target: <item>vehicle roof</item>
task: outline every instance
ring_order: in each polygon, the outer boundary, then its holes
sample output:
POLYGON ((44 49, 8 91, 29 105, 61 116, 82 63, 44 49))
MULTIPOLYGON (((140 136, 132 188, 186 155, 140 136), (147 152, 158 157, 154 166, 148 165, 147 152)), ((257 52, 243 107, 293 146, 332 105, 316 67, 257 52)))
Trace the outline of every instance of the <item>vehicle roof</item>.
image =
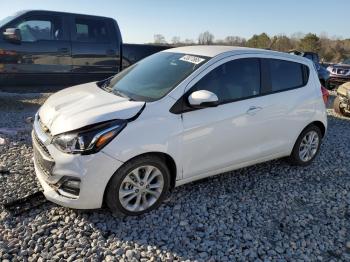
POLYGON ((28 10, 24 10, 20 11, 22 15, 23 14, 33 12, 42 12, 46 13, 61 14, 77 15, 88 16, 100 18, 108 18, 113 19, 113 18, 102 16, 93 15, 87 14, 78 13, 68 12, 59 11, 47 10, 35 9, 32 9, 28 10))
POLYGON ((172 52, 189 54, 208 57, 214 57, 224 53, 231 53, 233 52, 237 54, 241 53, 270 54, 274 54, 283 57, 296 59, 304 62, 308 60, 307 59, 299 56, 281 52, 263 49, 251 48, 245 47, 231 46, 209 45, 199 45, 195 46, 188 46, 173 48, 162 51, 163 52, 172 52))

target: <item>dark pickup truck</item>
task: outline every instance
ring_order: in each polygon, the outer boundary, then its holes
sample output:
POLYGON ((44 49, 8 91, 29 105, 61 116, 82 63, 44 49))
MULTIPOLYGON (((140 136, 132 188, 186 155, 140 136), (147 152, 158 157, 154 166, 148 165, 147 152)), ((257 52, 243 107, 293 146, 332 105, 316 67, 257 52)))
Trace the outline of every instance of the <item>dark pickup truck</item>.
POLYGON ((171 47, 167 46, 123 44, 120 30, 115 19, 104 17, 69 13, 33 10, 18 12, 13 16, 0 20, 0 86, 25 85, 68 85, 100 80, 110 77, 130 65, 145 57, 171 47))

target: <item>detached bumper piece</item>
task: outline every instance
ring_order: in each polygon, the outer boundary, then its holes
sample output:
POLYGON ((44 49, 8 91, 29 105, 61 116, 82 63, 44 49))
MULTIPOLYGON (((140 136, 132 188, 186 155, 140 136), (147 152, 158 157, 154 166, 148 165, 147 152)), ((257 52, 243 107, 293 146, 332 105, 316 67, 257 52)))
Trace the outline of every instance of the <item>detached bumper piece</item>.
POLYGON ((9 201, 5 203, 4 204, 4 208, 13 215, 18 215, 26 212, 31 210, 36 207, 38 207, 43 204, 47 202, 47 201, 42 191, 38 191, 33 194, 29 195, 26 196, 22 198, 9 201))

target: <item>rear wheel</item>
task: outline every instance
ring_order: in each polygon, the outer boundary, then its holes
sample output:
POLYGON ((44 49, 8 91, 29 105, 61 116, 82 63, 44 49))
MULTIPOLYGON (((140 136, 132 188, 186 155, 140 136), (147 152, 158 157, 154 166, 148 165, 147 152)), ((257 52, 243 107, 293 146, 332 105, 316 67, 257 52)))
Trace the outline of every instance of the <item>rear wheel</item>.
POLYGON ((135 215, 139 215, 150 211, 156 208, 161 204, 170 188, 170 172, 163 159, 159 157, 150 155, 151 156, 144 156, 131 160, 122 166, 113 176, 107 187, 106 198, 106 203, 109 208, 114 214, 135 215))
POLYGON ((293 164, 302 166, 306 166, 310 164, 314 159, 319 151, 320 145, 321 145, 322 135, 320 130, 316 125, 312 125, 303 130, 303 131, 298 138, 294 146, 292 153, 289 158, 289 161, 293 164))

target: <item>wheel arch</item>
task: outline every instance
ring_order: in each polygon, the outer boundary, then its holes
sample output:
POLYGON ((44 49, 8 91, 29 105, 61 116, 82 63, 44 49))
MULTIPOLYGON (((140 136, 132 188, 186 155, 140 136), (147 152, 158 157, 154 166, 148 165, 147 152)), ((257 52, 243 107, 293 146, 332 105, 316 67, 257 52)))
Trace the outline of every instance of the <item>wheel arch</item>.
POLYGON ((313 122, 306 126, 302 131, 302 132, 307 128, 312 125, 313 125, 317 126, 320 130, 322 135, 322 139, 324 137, 326 132, 326 128, 324 124, 325 123, 323 123, 320 121, 313 121, 313 122))
MULTIPOLYGON (((150 155, 159 157, 163 159, 165 159, 164 160, 166 164, 169 169, 171 177, 170 184, 170 188, 172 189, 175 187, 177 175, 178 168, 177 168, 175 160, 169 154, 162 152, 146 152, 148 153, 143 153, 135 156, 131 158, 125 162, 117 169, 119 169, 124 166, 124 165, 130 161, 140 157, 148 156, 150 155)), ((111 176, 108 182, 104 191, 104 195, 103 198, 105 202, 106 193, 108 185, 110 182, 113 176, 111 176)), ((116 169, 114 173, 117 171, 116 169)))

